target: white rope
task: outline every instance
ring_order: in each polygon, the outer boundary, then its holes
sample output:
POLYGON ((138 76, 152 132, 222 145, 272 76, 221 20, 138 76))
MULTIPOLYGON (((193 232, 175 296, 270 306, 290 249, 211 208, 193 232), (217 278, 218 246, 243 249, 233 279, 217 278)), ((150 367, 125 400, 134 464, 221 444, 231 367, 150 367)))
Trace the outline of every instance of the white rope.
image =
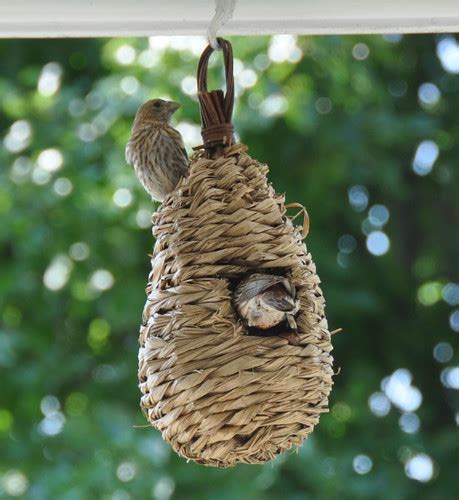
POLYGON ((214 50, 222 50, 217 40, 217 32, 232 18, 233 14, 236 4, 237 0, 215 0, 215 13, 211 21, 207 31, 207 35, 208 41, 211 46, 214 50))

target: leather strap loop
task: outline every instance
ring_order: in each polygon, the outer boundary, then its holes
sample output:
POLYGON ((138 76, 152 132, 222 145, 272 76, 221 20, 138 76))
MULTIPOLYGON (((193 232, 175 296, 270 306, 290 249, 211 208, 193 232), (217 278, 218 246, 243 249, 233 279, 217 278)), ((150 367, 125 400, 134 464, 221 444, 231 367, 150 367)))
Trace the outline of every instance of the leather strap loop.
POLYGON ((206 156, 211 157, 220 156, 223 147, 228 146, 234 143, 234 130, 231 122, 234 102, 233 53, 231 43, 223 38, 217 38, 219 44, 223 52, 226 83, 226 92, 219 90, 208 91, 207 80, 208 65, 210 57, 214 50, 210 45, 204 50, 199 61, 197 73, 198 95, 200 105, 201 117, 201 133, 203 140, 203 147, 206 151, 206 156))

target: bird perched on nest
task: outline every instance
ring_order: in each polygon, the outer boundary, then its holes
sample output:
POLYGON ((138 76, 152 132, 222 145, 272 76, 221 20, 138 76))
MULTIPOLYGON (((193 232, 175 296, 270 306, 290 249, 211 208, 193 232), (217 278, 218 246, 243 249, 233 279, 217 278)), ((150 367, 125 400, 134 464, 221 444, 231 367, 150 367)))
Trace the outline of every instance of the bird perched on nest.
MULTIPOLYGON (((296 291, 294 285, 285 277, 267 274, 256 273, 250 275, 239 283, 234 293, 234 300, 236 308, 241 318, 246 322, 248 326, 264 330, 272 328, 278 325, 283 321, 286 321, 290 330, 296 334, 297 325, 294 317, 299 309, 299 302, 296 297, 296 291)), ((291 344, 290 333, 285 335, 291 344)))
POLYGON ((187 175, 189 162, 181 134, 170 125, 171 115, 181 106, 177 103, 156 98, 148 101, 139 108, 136 114, 130 138, 127 144, 125 154, 127 162, 132 165, 140 181, 145 189, 151 196, 155 200, 162 202, 166 196, 174 190, 181 177, 187 175))

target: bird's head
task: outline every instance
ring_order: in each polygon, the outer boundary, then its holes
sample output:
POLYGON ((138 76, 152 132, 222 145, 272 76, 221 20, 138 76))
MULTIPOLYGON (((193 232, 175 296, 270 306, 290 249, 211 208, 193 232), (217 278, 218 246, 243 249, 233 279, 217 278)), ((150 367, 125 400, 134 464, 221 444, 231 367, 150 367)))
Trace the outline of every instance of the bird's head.
POLYGON ((148 101, 139 108, 136 114, 135 121, 136 124, 141 124, 151 122, 169 123, 172 115, 180 106, 178 103, 161 99, 153 99, 148 101))

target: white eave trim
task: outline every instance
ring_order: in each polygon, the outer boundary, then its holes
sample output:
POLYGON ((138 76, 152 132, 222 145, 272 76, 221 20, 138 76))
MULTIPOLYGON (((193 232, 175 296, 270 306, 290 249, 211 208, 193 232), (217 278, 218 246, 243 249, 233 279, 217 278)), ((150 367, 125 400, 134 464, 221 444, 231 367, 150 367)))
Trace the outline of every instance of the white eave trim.
MULTIPOLYGON (((233 18, 222 30, 223 35, 249 35, 283 33, 300 34, 355 34, 378 33, 426 33, 459 32, 459 0, 238 0, 233 18)), ((0 37, 4 38, 126 36, 181 35, 204 35, 214 11, 214 0, 55 0, 0 0, 0 37)))

